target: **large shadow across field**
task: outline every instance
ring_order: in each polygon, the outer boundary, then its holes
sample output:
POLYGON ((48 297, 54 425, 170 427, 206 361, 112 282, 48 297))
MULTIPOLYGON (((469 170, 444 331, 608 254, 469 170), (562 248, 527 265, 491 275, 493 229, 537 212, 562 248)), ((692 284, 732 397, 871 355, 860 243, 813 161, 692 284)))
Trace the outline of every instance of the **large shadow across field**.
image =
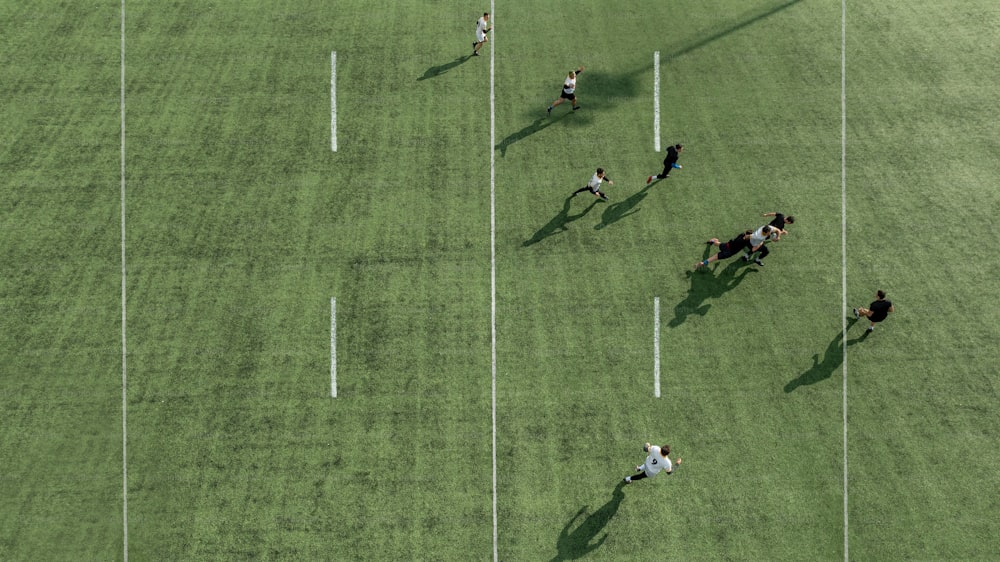
MULTIPOLYGON (((547 103, 524 109, 524 121, 531 120, 529 124, 498 142, 494 148, 504 157, 511 146, 565 119, 561 124, 566 127, 578 127, 591 124, 593 120, 591 115, 641 95, 649 95, 640 86, 640 79, 652 70, 653 64, 651 56, 648 62, 636 68, 622 72, 607 72, 600 69, 588 69, 580 74, 578 88, 581 110, 573 112, 568 102, 555 108, 551 116, 546 116, 547 103)), ((725 23, 700 31, 696 39, 664 52, 661 57, 661 64, 666 65, 672 60, 699 49, 744 29, 801 2, 803 0, 786 0, 774 6, 755 13, 745 15, 736 23, 725 23)), ((544 97, 549 92, 555 100, 562 77, 554 76, 551 88, 537 95, 544 97)), ((428 69, 427 75, 435 69, 428 69)))
POLYGON ((584 506, 566 523, 557 540, 557 555, 549 562, 558 562, 578 559, 601 547, 608 537, 607 532, 598 539, 597 537, 616 514, 625 496, 623 490, 624 482, 620 482, 613 491, 611 499, 598 509, 577 524, 578 520, 586 514, 588 506, 584 506))

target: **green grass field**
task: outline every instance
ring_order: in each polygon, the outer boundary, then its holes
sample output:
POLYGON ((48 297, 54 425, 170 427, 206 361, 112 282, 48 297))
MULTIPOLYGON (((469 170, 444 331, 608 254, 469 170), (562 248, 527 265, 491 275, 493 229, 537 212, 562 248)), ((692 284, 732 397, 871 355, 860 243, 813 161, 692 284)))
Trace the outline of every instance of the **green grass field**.
POLYGON ((240 2, 229 0, 126 3, 123 134, 121 2, 0 4, 1 78, 0 221, 0 560, 118 560, 133 560, 492 560, 634 560, 844 560, 910 560, 987 560, 1000 554, 998 279, 1000 144, 1000 6, 994 0, 847 2, 843 51, 841 2, 820 0, 732 0, 496 2, 491 42, 470 58, 474 21, 489 6, 468 2, 240 2), (731 259, 692 274, 692 264, 707 254, 704 240, 759 226, 769 210, 798 218, 761 267, 731 259), (684 461, 673 476, 618 485, 644 457, 642 442, 669 443, 684 461), (660 52, 661 146, 684 142, 683 169, 646 188, 664 157, 654 151, 654 52, 660 52), (869 303, 881 287, 897 309, 870 337, 848 309, 869 303), (546 111, 568 70, 579 66, 580 111, 546 111), (606 204, 585 193, 569 199, 600 165, 614 181, 606 204), (331 51, 337 51, 337 152, 331 150, 331 51), (654 396, 654 300, 660 302, 660 398, 654 396), (336 298, 337 398, 331 394, 331 303, 336 298))

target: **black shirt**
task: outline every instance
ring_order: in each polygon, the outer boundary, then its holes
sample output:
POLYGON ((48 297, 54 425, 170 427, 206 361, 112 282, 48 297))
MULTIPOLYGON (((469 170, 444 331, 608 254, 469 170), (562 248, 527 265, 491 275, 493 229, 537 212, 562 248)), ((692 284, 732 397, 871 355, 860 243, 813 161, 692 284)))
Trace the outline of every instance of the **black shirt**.
POLYGON ((679 158, 679 154, 677 150, 674 146, 667 147, 666 156, 664 163, 665 165, 669 166, 669 165, 677 162, 679 158))
POLYGON ((780 213, 776 213, 774 219, 768 224, 771 226, 780 229, 778 230, 783 230, 786 223, 784 215, 780 213))
POLYGON ((874 322, 879 322, 885 320, 892 305, 891 301, 883 299, 881 300, 877 300, 871 303, 869 308, 873 314, 868 318, 874 322))

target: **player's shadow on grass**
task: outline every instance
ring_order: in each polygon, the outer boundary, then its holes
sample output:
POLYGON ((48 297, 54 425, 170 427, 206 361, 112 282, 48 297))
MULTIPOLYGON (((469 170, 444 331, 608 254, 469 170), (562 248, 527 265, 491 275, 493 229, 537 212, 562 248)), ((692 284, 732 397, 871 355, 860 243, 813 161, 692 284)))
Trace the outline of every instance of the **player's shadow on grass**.
MULTIPOLYGON (((711 270, 704 267, 698 270, 685 272, 692 283, 686 298, 675 306, 675 317, 668 323, 668 327, 678 327, 686 321, 687 317, 693 314, 704 316, 712 306, 704 302, 708 299, 720 297, 741 283, 747 275, 758 271, 737 260, 732 262, 717 275, 711 270), (739 274, 735 273, 742 268, 739 274)), ((705 252, 706 257, 712 247, 708 247, 705 252)))
MULTIPOLYGON (((844 352, 842 344, 844 332, 840 331, 831 341, 824 352, 822 359, 818 353, 813 355, 813 365, 793 380, 786 384, 784 391, 788 394, 801 386, 814 384, 830 378, 835 371, 843 364, 844 352)), ((869 336, 867 330, 863 335, 847 341, 848 346, 854 345, 863 341, 869 336)), ((851 317, 848 322, 848 330, 858 320, 851 317)))
POLYGON ((597 230, 602 229, 630 215, 637 213, 640 209, 634 208, 648 195, 649 184, 640 191, 620 202, 614 203, 608 206, 602 214, 602 222, 593 227, 597 230))
POLYGON ((495 148, 501 150, 501 157, 505 156, 508 148, 512 145, 552 125, 566 117, 566 114, 553 117, 539 117, 530 124, 518 131, 509 135, 498 143, 495 148))
POLYGON ((429 67, 422 76, 416 79, 420 81, 439 76, 460 65, 472 58, 471 54, 470 55, 461 56, 450 62, 441 65, 429 67))
POLYGON ((556 546, 558 553, 550 562, 559 562, 567 560, 573 560, 583 557, 602 546, 608 536, 606 533, 598 539, 597 537, 617 512, 625 496, 623 490, 624 482, 619 482, 613 492, 611 499, 597 510, 590 514, 577 525, 577 521, 587 513, 587 506, 583 506, 565 525, 558 538, 556 546))
POLYGON ((568 196, 565 200, 562 208, 559 213, 550 220, 547 224, 543 226, 533 235, 531 239, 525 241, 522 245, 527 247, 542 241, 547 237, 569 230, 566 226, 569 223, 585 216, 596 204, 599 201, 595 198, 593 202, 581 212, 571 215, 569 213, 573 196, 568 196))

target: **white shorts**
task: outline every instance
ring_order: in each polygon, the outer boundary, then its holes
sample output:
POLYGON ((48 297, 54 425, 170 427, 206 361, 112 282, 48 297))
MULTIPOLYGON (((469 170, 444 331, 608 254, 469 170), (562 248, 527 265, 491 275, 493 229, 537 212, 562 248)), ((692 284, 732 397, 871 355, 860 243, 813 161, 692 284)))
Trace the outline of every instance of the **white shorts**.
POLYGON ((487 40, 487 36, 485 32, 481 32, 477 31, 476 34, 476 42, 479 43, 483 42, 487 40))
POLYGON ((652 477, 656 475, 664 469, 658 467, 654 470, 649 467, 647 463, 642 466, 647 477, 652 477))

